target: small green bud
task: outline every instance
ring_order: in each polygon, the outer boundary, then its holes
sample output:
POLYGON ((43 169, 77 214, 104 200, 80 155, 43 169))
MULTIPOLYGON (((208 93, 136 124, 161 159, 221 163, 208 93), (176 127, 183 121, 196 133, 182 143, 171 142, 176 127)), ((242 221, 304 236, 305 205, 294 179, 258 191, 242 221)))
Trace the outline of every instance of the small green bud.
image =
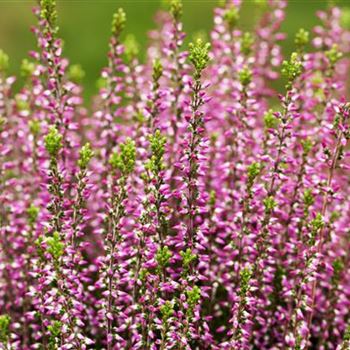
POLYGON ((189 48, 190 53, 189 58, 190 62, 192 63, 196 70, 197 75, 200 75, 203 70, 207 67, 209 60, 209 54, 210 45, 209 43, 205 43, 200 39, 199 39, 194 43, 190 43, 189 48))
POLYGON ((215 190, 211 190, 210 192, 209 199, 209 204, 211 207, 215 207, 214 206, 216 202, 216 194, 215 190))
POLYGON ((166 301, 160 308, 160 310, 162 317, 163 322, 167 322, 172 316, 174 313, 174 307, 172 302, 170 301, 166 301))
POLYGON ((147 269, 143 268, 142 268, 139 273, 139 278, 141 281, 145 281, 148 275, 149 275, 149 271, 147 269))
POLYGON ((68 72, 68 79, 75 83, 81 83, 85 76, 85 72, 82 68, 80 64, 75 64, 70 66, 68 72))
POLYGON ((27 210, 28 220, 30 225, 34 225, 35 224, 39 214, 40 209, 33 204, 31 204, 29 208, 27 210))
POLYGON ((10 329, 11 319, 9 315, 0 315, 0 344, 6 344, 8 341, 10 333, 10 329))
POLYGON ((158 264, 158 267, 161 269, 167 266, 171 257, 172 257, 172 253, 171 252, 167 246, 162 247, 164 248, 159 248, 156 254, 156 260, 158 264))
POLYGON ((297 33, 295 37, 295 44, 299 50, 303 50, 306 45, 308 44, 309 40, 309 32, 301 28, 297 33))
POLYGON ((59 133, 56 127, 52 126, 49 130, 49 132, 45 137, 44 139, 45 147, 50 156, 54 158, 57 157, 58 153, 62 147, 62 140, 63 136, 59 133))
POLYGON ((239 79, 241 84, 245 87, 249 85, 251 83, 252 79, 252 74, 251 70, 247 67, 244 67, 239 73, 239 79))
POLYGON ((53 350, 58 348, 60 337, 61 337, 62 327, 63 326, 61 322, 59 321, 53 321, 53 323, 52 324, 48 326, 49 336, 49 350, 53 350))
POLYGON ((0 49, 0 72, 5 71, 8 69, 9 65, 9 57, 4 51, 0 49))
POLYGON ((63 255, 64 251, 64 244, 61 240, 60 235, 57 231, 53 233, 52 237, 50 237, 46 238, 47 250, 48 253, 52 256, 54 260, 57 260, 63 255))
POLYGON ((58 31, 57 22, 56 0, 41 0, 40 3, 40 11, 41 9, 40 15, 42 19, 46 20, 52 32, 55 33, 58 31))
POLYGON ((162 135, 159 129, 157 129, 155 133, 149 137, 152 155, 150 163, 150 170, 154 173, 158 173, 163 167, 163 163, 162 163, 165 150, 166 138, 167 137, 162 136, 162 135))
POLYGON ((240 291, 239 293, 242 297, 246 295, 250 288, 250 280, 252 276, 252 271, 247 266, 240 271, 240 291))
POLYGON ((263 202, 265 209, 265 211, 269 213, 273 211, 277 204, 273 197, 272 196, 268 196, 270 197, 265 198, 263 202))
POLYGON ((287 89, 290 90, 295 79, 301 75, 303 67, 302 68, 302 64, 300 61, 296 52, 293 52, 291 56, 290 61, 283 61, 282 66, 282 74, 287 78, 288 82, 286 86, 287 89))
POLYGON ((81 169, 86 169, 90 161, 94 155, 94 153, 92 149, 91 148, 90 143, 86 143, 81 149, 79 153, 80 157, 79 156, 78 164, 81 169))
POLYGON ((239 18, 239 11, 237 7, 233 6, 232 5, 229 9, 228 8, 224 14, 224 19, 228 25, 231 30, 237 25, 239 18))
POLYGON ((334 44, 331 49, 325 52, 325 54, 329 62, 331 67, 333 67, 343 56, 342 52, 340 52, 338 46, 335 44, 334 44))
POLYGON ((112 27, 112 33, 115 37, 119 37, 123 30, 124 30, 126 23, 126 15, 123 9, 121 8, 120 7, 114 15, 113 14, 112 27))
POLYGON ((307 139, 301 141, 301 142, 303 149, 304 153, 307 154, 310 152, 313 146, 313 143, 311 139, 307 138, 307 139))
POLYGON ((311 231, 309 240, 308 244, 312 247, 315 243, 316 237, 318 232, 324 227, 324 223, 322 215, 319 213, 318 213, 315 218, 311 221, 310 225, 311 227, 311 231))
POLYGON ((154 82, 158 82, 161 77, 163 73, 163 67, 161 63, 160 58, 159 60, 158 58, 154 60, 153 65, 153 72, 152 77, 154 82))
POLYGON ((279 119, 274 115, 272 110, 270 110, 266 112, 264 116, 264 124, 266 129, 275 129, 278 127, 279 123, 279 119))
POLYGON ((170 5, 170 12, 172 16, 175 21, 179 21, 181 19, 183 12, 183 5, 182 0, 171 0, 170 5))
POLYGON ((319 213, 317 213, 316 217, 311 221, 311 225, 313 229, 313 230, 318 231, 324 227, 324 221, 322 215, 319 213))
POLYGON ((195 307, 198 303, 200 299, 201 295, 201 291, 199 287, 198 286, 194 286, 191 290, 186 290, 186 292, 188 307, 189 307, 187 311, 188 315, 190 315, 191 316, 195 307))
POLYGON ((303 201, 305 206, 308 207, 309 207, 314 204, 314 197, 312 193, 311 189, 306 189, 304 192, 303 197, 303 201))
POLYGON ((114 152, 111 156, 109 162, 114 170, 118 169, 124 176, 128 176, 134 169, 136 158, 136 150, 134 141, 129 138, 127 138, 126 142, 120 145, 120 153, 114 152))
POLYGON ((131 60, 138 56, 140 50, 139 45, 134 35, 130 34, 128 34, 124 42, 125 52, 125 54, 128 60, 131 60))
POLYGON ((41 128, 40 121, 36 119, 29 121, 29 129, 32 135, 37 136, 38 136, 41 130, 41 128))
POLYGON ((193 255, 192 252, 190 248, 187 248, 186 251, 182 252, 180 252, 181 257, 182 255, 183 261, 183 265, 184 269, 188 269, 191 264, 197 257, 194 253, 193 255))
POLYGON ((260 173, 262 168, 260 163, 256 162, 255 162, 251 164, 250 164, 247 169, 248 177, 248 182, 250 182, 252 183, 260 173))
POLYGON ((20 70, 21 72, 21 76, 25 78, 28 78, 34 73, 35 69, 35 63, 32 62, 27 59, 23 59, 22 63, 21 64, 20 70))
POLYGON ((254 44, 254 40, 253 35, 249 32, 245 32, 242 37, 241 40, 241 50, 244 55, 247 56, 251 53, 253 44, 254 44))

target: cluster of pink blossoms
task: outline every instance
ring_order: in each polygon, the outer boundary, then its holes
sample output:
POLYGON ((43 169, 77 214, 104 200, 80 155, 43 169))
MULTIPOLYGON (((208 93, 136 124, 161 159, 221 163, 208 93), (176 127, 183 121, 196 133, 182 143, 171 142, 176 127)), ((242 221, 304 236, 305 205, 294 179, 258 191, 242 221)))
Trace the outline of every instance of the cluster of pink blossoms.
POLYGON ((151 32, 145 63, 138 60, 138 45, 133 36, 125 35, 126 16, 121 8, 114 14, 107 66, 101 73, 99 92, 88 109, 82 98, 82 70, 62 56, 62 42, 59 38, 55 0, 42 0, 34 11, 39 24, 33 29, 39 48, 23 61, 21 69, 24 85, 20 90, 14 88, 15 78, 7 74, 8 56, 0 49, 0 348, 4 350, 54 349, 227 350, 313 350, 350 350, 350 151, 347 145, 350 135, 350 103, 346 101, 349 84, 350 32, 342 28, 343 18, 340 8, 332 7, 318 13, 319 25, 310 33, 302 29, 295 35, 295 53, 283 60, 280 44, 286 37, 279 29, 285 17, 286 1, 260 0, 260 18, 251 33, 238 29, 241 0, 222 1, 216 9, 209 44, 199 39, 185 48, 182 21, 182 4, 180 0, 169 0, 169 10, 157 14, 157 29, 151 32), (277 93, 271 80, 283 81, 283 92, 277 93))

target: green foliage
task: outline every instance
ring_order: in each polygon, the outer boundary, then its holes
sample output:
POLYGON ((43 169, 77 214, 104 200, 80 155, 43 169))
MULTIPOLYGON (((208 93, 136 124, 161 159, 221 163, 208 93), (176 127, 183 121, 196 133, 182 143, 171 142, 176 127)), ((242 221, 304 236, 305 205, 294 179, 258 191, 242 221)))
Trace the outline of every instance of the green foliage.
POLYGON ((239 78, 240 82, 244 87, 248 86, 251 82, 252 78, 252 74, 251 70, 247 67, 244 67, 239 73, 239 78))
POLYGON ((167 322, 172 316, 174 313, 174 307, 172 302, 170 301, 166 301, 160 308, 160 310, 162 317, 163 322, 167 322))
POLYGON ((140 49, 139 45, 134 35, 132 34, 128 34, 125 39, 124 44, 125 50, 125 54, 128 60, 131 60, 138 56, 140 49))
POLYGON ((172 254, 170 250, 167 246, 162 247, 164 248, 159 248, 156 254, 156 260, 158 264, 158 267, 161 269, 167 266, 171 257, 172 257, 172 254))
POLYGON ((316 217, 311 221, 311 225, 313 229, 317 231, 324 227, 324 221, 322 215, 319 213, 317 213, 316 217))
POLYGON ((34 225, 36 223, 40 210, 40 209, 33 204, 32 204, 27 208, 28 221, 30 225, 34 225))
POLYGON ((303 196, 303 200, 304 204, 307 208, 314 204, 314 197, 312 193, 311 189, 306 189, 304 192, 303 196))
POLYGON ((254 39, 253 35, 249 32, 245 32, 242 37, 241 40, 241 50, 244 55, 247 56, 252 52, 252 48, 254 43, 254 39))
POLYGON ((9 338, 10 332, 10 328, 11 320, 10 316, 5 314, 6 315, 0 315, 0 344, 7 344, 9 338))
POLYGON ((57 260, 63 255, 64 251, 64 244, 61 240, 60 235, 57 231, 53 233, 52 237, 47 237, 45 241, 47 245, 47 252, 52 256, 54 260, 57 260))
POLYGON ((90 143, 86 143, 81 149, 79 153, 79 157, 78 164, 81 170, 82 169, 86 169, 90 161, 94 155, 94 153, 92 149, 91 148, 90 143))
POLYGON ((162 136, 160 131, 158 128, 155 133, 149 137, 152 155, 150 160, 147 165, 147 167, 152 173, 156 175, 157 174, 162 170, 164 166, 163 163, 163 158, 165 150, 166 138, 162 136))
POLYGON ((192 317, 194 309, 198 303, 200 299, 201 295, 201 291, 199 287, 198 286, 194 286, 192 289, 188 290, 186 290, 187 302, 188 303, 187 316, 192 317))
POLYGON ((75 64, 70 66, 68 72, 68 79, 75 83, 81 83, 85 76, 85 72, 82 68, 80 64, 75 64))
POLYGON ((58 31, 57 20, 56 0, 41 0, 40 3, 40 15, 42 19, 46 20, 52 33, 54 34, 58 31))
POLYGON ((113 15, 112 26, 112 33, 115 37, 119 37, 124 29, 126 24, 126 14, 122 8, 119 8, 115 14, 113 15))
POLYGON ((288 81, 286 85, 287 90, 289 90, 292 88, 292 84, 296 79, 298 77, 301 75, 303 69, 302 64, 299 59, 297 52, 293 52, 289 61, 283 61, 282 66, 282 74, 286 77, 288 81))
POLYGON ((233 6, 232 5, 229 9, 228 8, 224 14, 224 19, 228 25, 231 30, 237 25, 239 18, 239 11, 237 7, 233 6))
POLYGON ((154 60, 153 65, 153 71, 152 78, 154 82, 158 83, 158 82, 161 77, 163 73, 163 67, 159 58, 158 58, 154 60))
POLYGON ((325 52, 325 54, 329 62, 331 67, 334 67, 335 65, 343 56, 342 52, 340 52, 338 47, 335 43, 332 47, 332 48, 325 52))
POLYGON ((50 325, 48 326, 49 336, 49 350, 56 350, 58 347, 63 325, 60 321, 55 321, 50 325))
POLYGON ((253 162, 255 163, 250 164, 247 169, 248 179, 248 183, 251 183, 251 185, 260 173, 262 168, 261 164, 257 162, 253 162))
POLYGON ((266 129, 275 129, 278 127, 279 123, 279 119, 274 115, 272 110, 270 110, 266 112, 264 116, 264 124, 266 129))
POLYGON ((179 252, 183 260, 182 264, 185 270, 188 270, 191 264, 197 257, 195 254, 192 254, 192 250, 189 248, 187 248, 186 251, 179 252))
POLYGON ((23 59, 21 65, 20 69, 21 73, 21 76, 25 78, 29 78, 31 76, 35 70, 35 63, 30 61, 27 59, 23 59))
POLYGON ((239 295, 242 297, 246 296, 250 288, 250 280, 252 276, 252 272, 251 271, 247 266, 240 271, 240 288, 239 295))
POLYGON ((126 142, 120 145, 120 152, 114 152, 111 156, 109 162, 114 170, 118 170, 123 174, 121 175, 127 176, 133 172, 135 164, 136 158, 136 151, 135 142, 128 138, 124 141, 126 142))
POLYGON ((45 147, 50 156, 53 158, 57 157, 58 153, 62 147, 62 140, 63 136, 60 134, 55 126, 52 126, 49 130, 48 134, 46 135, 44 139, 45 147))
POLYGON ((303 149, 304 154, 308 154, 311 150, 313 146, 313 143, 311 139, 308 138, 306 139, 301 142, 303 149))
POLYGON ((295 44, 297 47, 299 51, 305 50, 304 49, 306 45, 307 45, 309 41, 310 33, 304 29, 302 27, 297 33, 295 37, 295 44))
POLYGON ((209 205, 212 207, 214 207, 216 202, 216 194, 215 190, 211 190, 209 196, 209 205))
POLYGON ((7 70, 9 66, 9 57, 4 51, 0 49, 0 72, 3 72, 7 70))
POLYGON ((322 215, 319 213, 317 213, 316 217, 312 220, 310 224, 311 228, 311 232, 309 241, 309 245, 311 246, 315 244, 316 237, 318 233, 324 226, 324 221, 322 215))
POLYGON ((176 22, 180 20, 182 16, 183 12, 183 5, 182 0, 171 0, 170 3, 170 12, 173 18, 176 22))
POLYGON ((265 210, 267 213, 271 213, 273 211, 277 204, 273 196, 268 196, 270 197, 265 198, 263 202, 265 209, 265 210))
POLYGON ((196 70, 197 76, 197 77, 200 76, 202 71, 207 67, 209 60, 210 60, 209 55, 210 44, 209 43, 205 43, 200 39, 196 39, 198 40, 194 43, 190 43, 189 45, 189 49, 190 53, 189 58, 190 61, 193 65, 196 70))

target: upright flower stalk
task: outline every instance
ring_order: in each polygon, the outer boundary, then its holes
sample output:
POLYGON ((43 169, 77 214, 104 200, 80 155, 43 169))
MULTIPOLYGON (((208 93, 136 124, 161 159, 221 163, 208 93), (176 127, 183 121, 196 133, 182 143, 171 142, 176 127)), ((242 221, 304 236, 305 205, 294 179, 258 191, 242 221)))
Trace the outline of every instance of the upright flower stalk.
POLYGON ((123 239, 121 232, 121 221, 125 214, 125 202, 127 198, 128 185, 127 180, 134 170, 136 155, 135 145, 133 141, 129 139, 124 143, 120 145, 120 152, 112 153, 109 161, 111 168, 112 181, 111 186, 111 195, 109 204, 108 223, 108 230, 105 236, 105 245, 106 255, 102 267, 103 275, 102 286, 105 299, 103 302, 104 319, 106 323, 106 339, 107 349, 112 349, 116 338, 113 334, 113 330, 115 326, 116 312, 118 308, 115 303, 119 295, 119 283, 118 278, 120 278, 119 272, 118 261, 120 252, 117 251, 123 239))

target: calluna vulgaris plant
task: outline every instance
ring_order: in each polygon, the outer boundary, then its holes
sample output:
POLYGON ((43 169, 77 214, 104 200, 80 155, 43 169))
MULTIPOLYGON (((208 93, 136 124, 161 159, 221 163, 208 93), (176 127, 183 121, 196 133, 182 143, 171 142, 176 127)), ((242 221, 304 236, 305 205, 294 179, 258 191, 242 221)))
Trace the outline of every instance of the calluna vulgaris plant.
POLYGON ((169 10, 157 14, 158 29, 151 33, 145 64, 138 60, 138 45, 134 37, 125 35, 126 15, 121 8, 114 14, 107 66, 101 73, 100 88, 89 110, 83 102, 80 82, 84 74, 79 66, 70 64, 62 55, 62 42, 59 37, 55 0, 42 0, 34 11, 39 23, 33 30, 38 42, 38 51, 31 52, 20 68, 24 83, 20 90, 14 88, 15 78, 7 74, 9 57, 0 50, 0 345, 1 349, 143 349, 147 350, 184 349, 240 350, 251 349, 299 349, 350 350, 350 151, 347 144, 350 137, 350 103, 345 99, 349 86, 350 33, 340 26, 347 19, 336 6, 317 13, 320 23, 311 34, 302 29, 295 36, 295 50, 289 58, 283 59, 280 43, 285 37, 280 28, 285 16, 286 0, 258 1, 261 17, 252 33, 238 29, 241 0, 221 1, 215 11, 210 44, 198 39, 186 49, 181 19, 183 10, 181 0, 169 0, 169 10), (270 82, 277 79, 283 81, 284 91, 279 95, 270 82))

